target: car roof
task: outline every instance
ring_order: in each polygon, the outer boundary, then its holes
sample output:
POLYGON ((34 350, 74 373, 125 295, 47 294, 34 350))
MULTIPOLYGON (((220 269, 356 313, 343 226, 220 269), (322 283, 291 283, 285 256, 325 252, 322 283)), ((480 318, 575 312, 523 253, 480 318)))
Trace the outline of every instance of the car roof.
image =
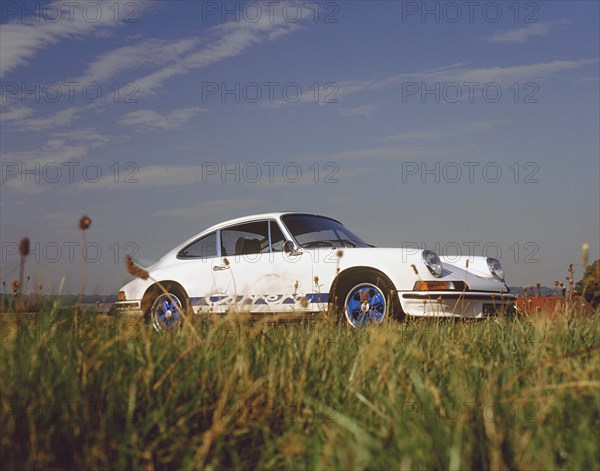
POLYGON ((210 227, 203 230, 202 233, 203 233, 222 228, 233 224, 237 224, 247 222, 263 219, 278 219, 286 215, 304 215, 321 217, 325 217, 329 219, 333 219, 333 218, 315 213, 305 212, 288 211, 286 212, 278 212, 262 213, 240 217, 228 220, 214 225, 210 227))
POLYGON ((233 225, 265 219, 279 219, 283 216, 290 215, 302 215, 322 217, 338 221, 333 218, 315 213, 287 211, 288 212, 277 212, 263 213, 245 216, 232 219, 216 224, 207 228, 196 234, 180 244, 163 256, 163 257, 168 257, 177 252, 200 237, 202 237, 214 231, 233 225))

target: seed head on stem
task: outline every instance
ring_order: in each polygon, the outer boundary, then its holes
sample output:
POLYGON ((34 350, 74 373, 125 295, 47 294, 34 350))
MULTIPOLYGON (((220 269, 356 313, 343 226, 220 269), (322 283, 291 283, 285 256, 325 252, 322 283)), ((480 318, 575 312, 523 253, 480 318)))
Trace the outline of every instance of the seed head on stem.
POLYGON ((143 279, 144 280, 148 279, 149 275, 148 271, 136 264, 133 260, 130 255, 125 255, 125 263, 128 273, 137 278, 143 279))
POLYGON ((19 287, 23 287, 23 279, 25 262, 26 258, 29 253, 30 249, 30 241, 28 237, 23 237, 20 241, 19 246, 20 260, 19 283, 19 287))

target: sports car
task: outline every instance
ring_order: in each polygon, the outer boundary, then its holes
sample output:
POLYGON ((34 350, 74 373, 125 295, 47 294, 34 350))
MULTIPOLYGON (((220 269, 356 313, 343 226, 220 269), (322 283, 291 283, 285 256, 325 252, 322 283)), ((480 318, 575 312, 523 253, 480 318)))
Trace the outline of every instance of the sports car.
POLYGON ((479 318, 513 312, 515 300, 505 282, 503 268, 498 260, 485 257, 439 257, 434 251, 403 248, 378 248, 366 242, 335 219, 315 214, 292 212, 279 212, 237 218, 213 226, 180 244, 147 269, 148 279, 136 278, 121 288, 110 312, 142 315, 159 331, 179 325, 186 312, 198 314, 225 314, 231 312, 245 312, 251 314, 278 314, 280 318, 293 319, 333 312, 352 327, 383 323, 386 318, 402 320, 409 316, 479 318))

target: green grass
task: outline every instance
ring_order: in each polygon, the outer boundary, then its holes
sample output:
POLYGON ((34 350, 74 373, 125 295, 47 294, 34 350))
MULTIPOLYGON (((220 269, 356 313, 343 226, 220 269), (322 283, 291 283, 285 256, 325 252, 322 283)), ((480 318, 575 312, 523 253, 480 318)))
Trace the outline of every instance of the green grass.
POLYGON ((176 334, 156 334, 135 319, 118 319, 66 312, 55 306, 31 318, 12 314, 1 316, 2 332, 0 356, 2 413, 0 431, 2 469, 59 467, 73 469, 137 469, 142 468, 231 469, 600 469, 600 339, 598 315, 585 317, 575 314, 553 321, 542 319, 500 319, 477 322, 414 321, 358 331, 328 322, 292 325, 247 324, 226 319, 195 322, 176 334))

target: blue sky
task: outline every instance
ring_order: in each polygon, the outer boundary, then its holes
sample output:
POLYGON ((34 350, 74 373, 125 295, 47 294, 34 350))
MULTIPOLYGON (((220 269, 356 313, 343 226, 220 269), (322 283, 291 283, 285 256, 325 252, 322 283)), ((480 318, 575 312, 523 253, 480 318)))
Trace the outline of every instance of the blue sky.
POLYGON ((83 247, 77 223, 84 213, 94 221, 87 234, 90 264, 87 292, 114 293, 128 277, 120 260, 128 252, 145 264, 209 225, 246 214, 283 210, 311 211, 336 217, 369 242, 382 246, 428 246, 445 255, 499 255, 512 286, 563 279, 569 262, 576 264, 576 278, 581 277, 581 244, 589 242, 591 259, 599 258, 600 194, 599 3, 591 1, 489 2, 385 2, 369 1, 311 2, 69 2, 2 2, 0 35, 1 108, 1 200, 2 280, 18 277, 17 241, 27 235, 35 251, 26 264, 33 283, 56 292, 64 275, 66 292, 78 291, 83 247))

